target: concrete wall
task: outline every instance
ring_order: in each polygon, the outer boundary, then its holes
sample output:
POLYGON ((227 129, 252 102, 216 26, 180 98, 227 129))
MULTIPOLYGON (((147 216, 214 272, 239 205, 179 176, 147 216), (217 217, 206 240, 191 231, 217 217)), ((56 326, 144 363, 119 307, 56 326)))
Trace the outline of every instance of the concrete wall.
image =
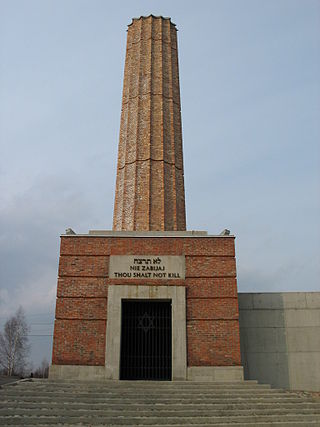
POLYGON ((244 371, 245 379, 256 379, 262 383, 269 383, 273 386, 295 390, 320 391, 320 292, 312 292, 308 293, 297 292, 293 293, 239 293, 239 307, 241 354, 244 371))

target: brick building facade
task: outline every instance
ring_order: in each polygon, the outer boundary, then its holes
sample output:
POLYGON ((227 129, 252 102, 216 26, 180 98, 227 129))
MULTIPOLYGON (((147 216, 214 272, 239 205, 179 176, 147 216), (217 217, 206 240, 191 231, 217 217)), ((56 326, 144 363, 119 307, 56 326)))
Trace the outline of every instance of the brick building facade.
POLYGON ((169 18, 151 17, 136 19, 129 25, 122 108, 113 231, 93 231, 86 235, 66 234, 61 239, 52 364, 50 371, 50 378, 147 379, 183 380, 239 380, 243 378, 240 356, 239 321, 234 236, 226 235, 208 236, 206 232, 185 231, 185 216, 182 147, 176 31, 169 18))

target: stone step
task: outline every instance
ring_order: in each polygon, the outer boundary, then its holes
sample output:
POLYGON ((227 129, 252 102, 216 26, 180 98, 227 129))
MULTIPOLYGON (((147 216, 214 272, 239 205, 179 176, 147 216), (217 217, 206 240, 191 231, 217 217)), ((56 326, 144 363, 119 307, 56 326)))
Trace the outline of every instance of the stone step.
MULTIPOLYGON (((270 386, 258 386, 234 387, 229 386, 225 387, 220 386, 218 387, 178 387, 174 388, 160 387, 136 387, 138 388, 130 387, 84 387, 86 386, 78 387, 65 387, 57 385, 52 385, 50 384, 47 386, 40 385, 36 386, 29 386, 27 390, 38 391, 46 390, 49 391, 62 390, 65 392, 69 392, 75 390, 79 392, 85 391, 106 392, 122 392, 124 391, 130 393, 141 391, 148 393, 168 393, 166 392, 174 393, 185 392, 192 393, 193 391, 207 393, 216 392, 221 392, 225 391, 228 392, 233 391, 235 392, 268 391, 274 392, 275 390, 270 388, 270 386)), ((15 386, 11 386, 10 389, 19 390, 26 390, 22 385, 17 385, 15 386)), ((7 385, 6 388, 9 388, 7 385)))
POLYGON ((44 416, 83 417, 124 417, 129 418, 138 416, 143 418, 152 416, 169 418, 182 417, 204 417, 227 416, 242 416, 273 415, 279 415, 284 416, 297 414, 298 415, 306 414, 307 415, 320 415, 320 408, 297 408, 293 409, 279 408, 247 408, 241 409, 237 408, 211 409, 206 409, 202 410, 197 408, 191 408, 182 406, 179 410, 170 410, 165 407, 161 408, 157 407, 146 409, 135 410, 125 409, 123 410, 107 408, 96 410, 74 408, 66 405, 66 407, 57 410, 50 408, 34 409, 36 408, 4 408, 0 409, 0 416, 4 417, 15 416, 23 416, 27 417, 36 414, 41 417, 44 416))
POLYGON ((230 398, 234 397, 243 398, 251 396, 252 397, 268 397, 287 396, 286 392, 279 390, 270 391, 266 390, 254 391, 221 391, 201 392, 203 391, 193 392, 181 391, 181 393, 160 392, 153 391, 155 392, 137 391, 138 392, 130 391, 131 392, 123 391, 108 391, 99 393, 94 391, 81 391, 75 390, 71 391, 55 390, 44 390, 40 391, 32 390, 8 390, 1 394, 9 397, 20 396, 18 397, 36 396, 40 397, 44 395, 51 397, 63 397, 70 400, 76 396, 79 398, 89 398, 112 399, 125 398, 129 399, 133 398, 147 398, 151 399, 156 398, 160 400, 169 398, 168 396, 173 399, 187 399, 194 396, 207 399, 210 398, 229 397, 230 398))
MULTIPOLYGON (((279 395, 271 396, 250 396, 250 395, 241 397, 235 396, 225 396, 209 397, 205 398, 200 396, 190 396, 187 398, 175 398, 168 396, 164 398, 138 396, 129 398, 124 396, 104 398, 92 398, 90 395, 85 397, 74 396, 67 398, 63 395, 57 396, 48 396, 44 394, 43 396, 34 396, 30 395, 26 396, 21 395, 13 396, 8 396, 2 395, 1 401, 22 402, 49 402, 54 401, 67 404, 92 402, 96 403, 112 405, 113 404, 123 404, 127 405, 132 404, 185 404, 211 404, 231 402, 236 403, 245 403, 249 401, 255 403, 260 402, 278 403, 276 402, 298 403, 302 401, 298 396, 283 396, 279 395)), ((312 397, 303 399, 306 402, 312 402, 312 397)))
MULTIPOLYGON (((313 420, 315 421, 310 420, 306 422, 300 421, 281 421, 261 422, 257 422, 255 420, 251 421, 247 421, 246 423, 239 422, 241 423, 227 422, 229 423, 217 423, 213 425, 216 427, 245 427, 249 426, 268 427, 272 426, 279 427, 302 427, 319 426, 319 420, 313 420)), ((48 427, 53 425, 57 427, 67 427, 71 425, 71 424, 37 424, 37 427, 48 427)), ((72 427, 85 427, 82 423, 77 423, 72 425, 72 427)), ((177 424, 166 424, 165 427, 177 427, 177 424)), ((197 427, 208 427, 208 424, 197 424, 197 427)), ((106 427, 107 424, 98 424, 94 427, 106 427)), ((17 427, 25 427, 25 424, 13 424, 17 427)), ((186 424, 182 427, 192 427, 196 424, 186 424)), ((152 427, 162 427, 165 425, 153 424, 152 427)), ((132 425, 122 424, 122 427, 132 427, 132 425)), ((116 424, 112 424, 107 426, 108 427, 116 427, 116 424)))
MULTIPOLYGON (((11 388, 6 390, 3 394, 7 396, 41 396, 45 393, 47 397, 61 397, 62 395, 66 398, 72 398, 75 396, 79 397, 102 398, 115 398, 124 397, 129 398, 138 396, 142 398, 155 398, 160 399, 168 397, 168 394, 174 398, 184 399, 194 395, 195 392, 184 390, 179 393, 178 391, 170 392, 161 390, 157 391, 144 391, 142 390, 138 391, 132 390, 128 391, 124 390, 110 390, 98 392, 94 391, 82 390, 80 391, 76 389, 67 391, 61 390, 39 390, 39 391, 32 389, 15 389, 11 388)), ((286 395, 285 391, 279 390, 210 390, 202 390, 195 394, 200 397, 217 396, 231 397, 232 396, 273 396, 286 395)))
POLYGON ((269 384, 241 384, 237 383, 233 384, 207 383, 196 384, 186 382, 183 384, 179 385, 172 383, 163 384, 160 381, 158 385, 154 383, 144 385, 139 383, 136 387, 131 381, 131 384, 127 383, 121 385, 107 382, 106 384, 99 384, 94 385, 90 383, 72 384, 64 383, 62 384, 50 382, 46 385, 41 382, 19 382, 17 383, 11 384, 11 387, 21 387, 26 384, 33 388, 41 388, 46 387, 64 389, 76 388, 79 389, 85 388, 86 389, 109 390, 125 389, 132 390, 132 389, 139 390, 177 390, 186 389, 190 390, 223 389, 242 389, 246 390, 257 389, 269 389, 271 388, 269 384))
POLYGON ((15 416, 9 417, 0 417, 0 425, 18 425, 23 423, 23 425, 34 425, 45 424, 58 425, 56 424, 73 425, 80 424, 90 426, 95 426, 100 425, 111 426, 128 425, 132 426, 139 425, 157 425, 166 426, 170 425, 177 426, 185 426, 189 424, 194 425, 211 425, 228 424, 232 423, 237 424, 241 423, 246 424, 250 423, 256 425, 263 422, 265 423, 282 422, 290 423, 300 421, 304 423, 320 422, 320 417, 306 414, 300 415, 263 415, 252 416, 242 415, 235 416, 185 417, 172 417, 168 418, 160 417, 108 417, 102 417, 96 416, 95 418, 83 416, 72 417, 68 416, 64 417, 60 416, 40 416, 36 414, 34 416, 26 417, 19 417, 15 416))
MULTIPOLYGON (((207 394, 220 394, 218 393, 228 394, 232 393, 237 394, 250 393, 257 394, 262 393, 267 394, 282 393, 286 390, 277 389, 277 390, 268 388, 234 389, 230 388, 202 389, 191 389, 183 388, 179 390, 151 389, 148 390, 144 389, 102 389, 68 388, 68 389, 56 387, 52 387, 30 388, 27 389, 29 393, 35 393, 40 394, 44 392, 49 393, 55 393, 74 394, 75 392, 79 394, 101 394, 105 395, 110 394, 116 394, 120 395, 126 394, 133 395, 138 393, 157 395, 165 395, 169 393, 171 395, 192 394, 196 393, 207 394)), ((26 388, 18 387, 12 388, 12 393, 14 389, 14 393, 24 392, 26 388)), ((9 389, 7 393, 11 393, 9 389)))
MULTIPOLYGON (((270 384, 264 384, 251 381, 249 382, 209 382, 191 382, 185 381, 181 382, 173 381, 115 381, 108 380, 95 382, 96 381, 85 381, 87 382, 80 381, 68 382, 45 380, 49 384, 53 386, 66 387, 92 387, 104 388, 108 387, 113 388, 144 388, 142 389, 151 388, 171 388, 169 389, 188 387, 186 388, 211 387, 237 387, 241 388, 250 387, 266 387, 270 388, 270 384)), ((16 385, 27 383, 32 384, 34 387, 43 385, 43 380, 34 381, 30 379, 15 382, 16 385)))
MULTIPOLYGON (((239 384, 224 384, 206 385, 202 383, 197 386, 185 384, 180 386, 164 385, 148 385, 146 386, 140 385, 136 387, 133 385, 125 384, 121 386, 110 384, 112 385, 98 386, 81 384, 81 385, 76 384, 72 385, 66 384, 49 383, 46 385, 42 383, 35 384, 29 383, 29 388, 35 390, 49 389, 70 390, 76 389, 79 390, 94 390, 101 391, 99 390, 107 391, 122 390, 131 391, 135 390, 156 391, 163 391, 178 392, 182 390, 189 390, 187 391, 198 390, 208 391, 215 390, 271 390, 270 385, 262 384, 264 385, 250 384, 244 386, 239 384)), ((25 383, 18 384, 10 386, 16 389, 23 389, 25 383)))
MULTIPOLYGON (((279 422, 274 421, 270 422, 255 422, 257 421, 242 423, 218 423, 213 426, 217 427, 245 427, 249 426, 268 427, 272 426, 279 427, 302 427, 319 426, 319 422, 316 420, 305 422, 301 421, 279 422)), ((57 427, 67 427, 71 424, 37 424, 37 427, 48 427, 54 425, 57 427)), ((72 427, 85 427, 82 423, 72 424, 72 427)), ((208 427, 208 424, 197 424, 197 427, 208 427)), ((166 424, 165 427, 177 427, 177 424, 174 425, 170 424, 166 424)), ((15 424, 15 427, 25 427, 25 424, 15 424)), ((192 427, 196 424, 187 424, 182 427, 192 427)), ((106 427, 105 424, 99 424, 94 427, 106 427)), ((152 427, 163 427, 163 425, 153 424, 152 427)), ((133 427, 126 424, 120 427, 133 427)), ((108 427, 117 427, 113 424, 107 426, 108 427)))
MULTIPOLYGON (((249 401, 253 403, 264 402, 278 403, 277 402, 297 403, 301 402, 301 398, 298 396, 283 395, 263 396, 256 397, 250 396, 237 397, 239 396, 222 396, 216 397, 210 397, 206 398, 196 396, 183 399, 167 397, 162 399, 141 397, 137 396, 131 399, 122 397, 105 399, 107 398, 95 398, 94 403, 111 404, 127 404, 125 405, 134 404, 173 404, 171 403, 180 404, 199 404, 203 403, 207 404, 231 402, 247 402, 249 401)), ((45 394, 41 396, 32 396, 34 395, 26 396, 21 395, 13 396, 8 396, 2 395, 2 401, 31 402, 52 402, 54 397, 45 395, 45 394)), ((91 401, 90 397, 80 398, 79 396, 66 399, 66 397, 62 394, 53 400, 67 404, 71 404, 75 402, 80 403, 86 403, 91 401)), ((312 398, 304 398, 304 402, 313 402, 312 398)))
MULTIPOLYGON (((249 401, 241 403, 237 401, 231 402, 202 404, 191 403, 185 406, 188 409, 208 410, 245 409, 249 409, 253 408, 260 409, 276 409, 280 408, 288 410, 298 410, 311 408, 320 409, 320 402, 307 402, 303 401, 285 402, 281 401, 275 402, 253 401, 249 400, 249 401)), ((4 401, 0 402, 0 412, 4 409, 11 409, 15 408, 22 409, 37 409, 41 410, 50 408, 54 410, 63 409, 67 406, 72 410, 89 410, 91 411, 104 409, 106 407, 106 403, 81 403, 75 402, 71 403, 61 402, 25 402, 18 400, 20 401, 4 401)), ((175 411, 180 410, 183 406, 181 403, 177 404, 153 404, 155 403, 148 404, 144 403, 138 404, 125 404, 121 402, 117 404, 108 404, 108 409, 113 410, 125 411, 123 410, 138 411, 149 410, 150 407, 153 410, 162 410, 162 408, 175 411)))
POLYGON ((184 383, 126 382, 110 382, 102 384, 71 382, 55 382, 44 380, 19 382, 15 385, 5 386, 0 390, 0 425, 47 426, 132 426, 174 427, 181 426, 260 426, 307 426, 320 425, 320 403, 311 398, 281 390, 275 390, 254 383, 236 384, 208 383, 194 387, 194 383, 184 383))
POLYGON ((101 380, 97 381, 71 380, 63 379, 65 380, 59 380, 36 378, 27 378, 16 382, 21 383, 28 382, 32 384, 42 383, 45 381, 46 384, 68 384, 73 386, 76 385, 89 385, 93 386, 95 385, 99 386, 100 385, 105 386, 111 384, 114 386, 122 387, 124 384, 128 384, 134 387, 139 387, 140 385, 144 387, 155 385, 160 387, 166 385, 179 386, 189 385, 187 386, 200 385, 208 385, 212 384, 219 385, 225 385, 236 384, 244 386, 252 384, 261 385, 257 380, 231 381, 208 381, 204 383, 203 381, 168 381, 128 380, 101 380))

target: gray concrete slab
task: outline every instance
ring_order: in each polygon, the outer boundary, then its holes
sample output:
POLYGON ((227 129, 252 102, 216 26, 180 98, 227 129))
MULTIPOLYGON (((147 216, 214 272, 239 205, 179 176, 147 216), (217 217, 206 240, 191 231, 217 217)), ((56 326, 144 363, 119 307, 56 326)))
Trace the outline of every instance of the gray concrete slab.
POLYGON ((319 352, 290 352, 288 361, 289 371, 290 385, 290 389, 295 390, 320 391, 320 361, 319 352))
POLYGON ((283 303, 283 307, 286 309, 306 309, 307 307, 306 293, 302 292, 290 292, 286 293, 281 293, 281 295, 283 303))
POLYGON ((307 326, 309 327, 320 326, 320 310, 314 309, 289 309, 285 311, 285 323, 288 328, 293 327, 307 326))
POLYGON ((233 382, 237 381, 242 382, 244 378, 243 375, 243 366, 238 366, 205 366, 201 367, 187 367, 187 381, 214 382, 233 382))
POLYGON ((256 310, 264 309, 271 310, 282 309, 283 307, 283 299, 282 294, 278 293, 255 293, 257 294, 252 294, 253 304, 253 308, 256 310))
POLYGON ((316 309, 320 309, 320 292, 309 292, 305 294, 306 296, 307 307, 313 309, 318 308, 316 309))
POLYGON ((320 332, 319 327, 315 326, 310 327, 303 327, 287 328, 286 333, 287 342, 287 346, 288 352, 318 352, 320 359, 320 332))
POLYGON ((240 331, 241 335, 241 340, 243 340, 247 343, 246 346, 246 351, 250 353, 255 352, 271 353, 278 352, 287 352, 286 327, 255 328, 245 328, 241 327, 240 331))
POLYGON ((257 328, 276 327, 282 327, 285 325, 285 321, 284 314, 283 310, 264 310, 239 310, 240 327, 253 327, 257 328))
POLYGON ((276 352, 274 353, 265 353, 262 352, 258 353, 248 353, 242 356, 242 361, 244 368, 244 375, 245 379, 256 379, 263 384, 270 384, 274 387, 286 388, 289 389, 290 385, 289 377, 288 358, 288 354, 276 352))
POLYGON ((238 297, 239 310, 253 309, 253 295, 255 294, 247 293, 240 293, 239 292, 238 297))
POLYGON ((314 292, 307 293, 299 292, 292 293, 275 293, 239 294, 239 303, 240 337, 242 361, 244 367, 245 379, 255 379, 261 382, 270 383, 274 386, 299 390, 320 391, 320 293, 314 292))

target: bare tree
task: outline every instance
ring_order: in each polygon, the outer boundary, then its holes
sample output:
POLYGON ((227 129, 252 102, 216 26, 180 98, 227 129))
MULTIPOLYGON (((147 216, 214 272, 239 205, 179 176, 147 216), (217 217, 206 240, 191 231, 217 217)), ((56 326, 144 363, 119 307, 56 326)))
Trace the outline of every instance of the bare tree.
POLYGON ((29 327, 26 321, 23 309, 20 307, 15 314, 15 315, 7 320, 4 326, 3 332, 0 332, 0 364, 4 369, 8 376, 22 374, 26 365, 26 361, 29 350, 28 337, 29 327))
POLYGON ((34 377, 41 378, 48 378, 49 368, 49 364, 46 358, 44 358, 41 363, 41 364, 36 370, 33 374, 34 377))

